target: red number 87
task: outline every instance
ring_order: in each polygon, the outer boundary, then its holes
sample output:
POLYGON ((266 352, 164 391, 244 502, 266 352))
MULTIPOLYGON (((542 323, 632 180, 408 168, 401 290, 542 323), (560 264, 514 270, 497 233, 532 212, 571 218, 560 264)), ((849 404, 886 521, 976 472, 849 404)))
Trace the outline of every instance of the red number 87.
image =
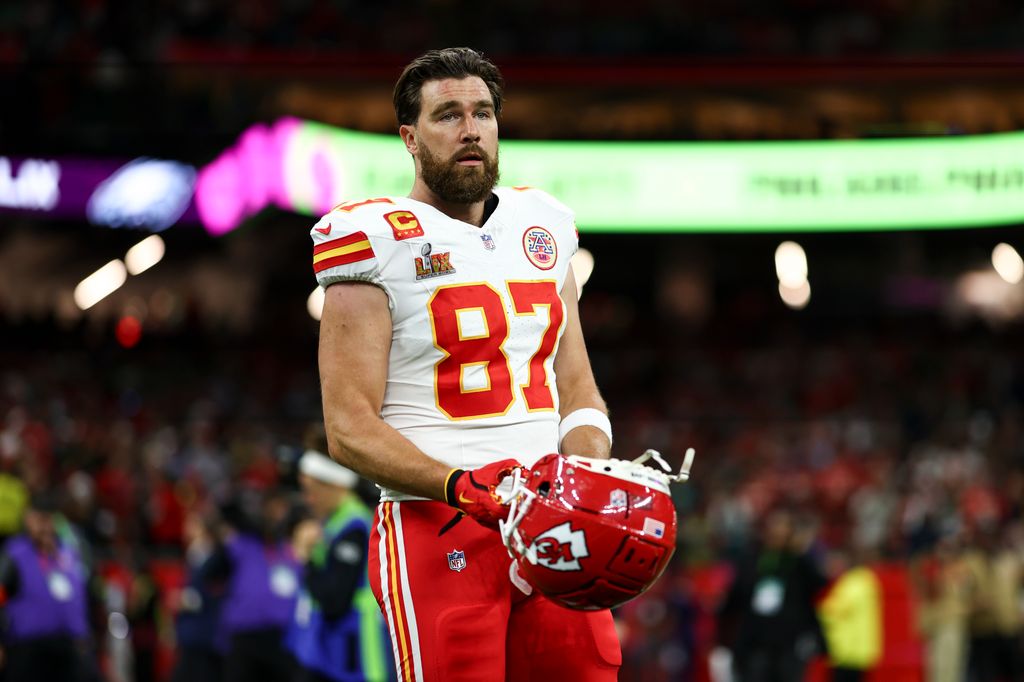
MULTIPOLYGON (((444 355, 434 369, 436 402, 440 410, 453 421, 504 415, 513 404, 512 370, 504 346, 509 334, 509 322, 501 294, 488 283, 472 283, 438 287, 428 302, 434 344, 444 355), (466 335, 461 328, 459 312, 470 310, 480 311, 484 326, 483 334, 466 335), (482 366, 488 379, 485 387, 465 389, 463 377, 467 367, 482 366)), ((554 351, 564 316, 564 309, 553 280, 535 281, 510 281, 506 283, 516 316, 536 315, 539 307, 548 307, 548 323, 540 337, 537 349, 530 359, 528 383, 520 386, 529 411, 554 410, 554 398, 548 381, 545 363, 554 351)))

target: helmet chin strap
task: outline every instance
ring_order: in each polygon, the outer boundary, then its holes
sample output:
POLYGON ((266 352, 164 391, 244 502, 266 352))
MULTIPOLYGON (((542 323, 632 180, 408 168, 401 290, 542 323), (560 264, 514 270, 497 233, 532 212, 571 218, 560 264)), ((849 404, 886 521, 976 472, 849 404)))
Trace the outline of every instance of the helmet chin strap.
POLYGON ((639 457, 631 461, 636 464, 642 464, 652 459, 666 472, 666 476, 671 483, 685 482, 689 479, 690 471, 695 455, 695 450, 691 447, 686 450, 683 463, 678 474, 672 475, 670 466, 662 457, 659 452, 653 449, 648 449, 639 457))

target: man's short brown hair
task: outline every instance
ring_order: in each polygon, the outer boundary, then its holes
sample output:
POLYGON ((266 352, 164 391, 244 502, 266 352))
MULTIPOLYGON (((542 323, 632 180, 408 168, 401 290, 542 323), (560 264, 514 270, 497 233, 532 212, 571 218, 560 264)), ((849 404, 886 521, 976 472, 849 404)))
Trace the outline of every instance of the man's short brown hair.
POLYGON ((419 117, 421 106, 421 92, 423 84, 428 81, 449 78, 459 79, 471 76, 478 76, 486 85, 492 98, 496 115, 501 113, 504 82, 498 68, 480 53, 468 47, 459 47, 428 51, 408 64, 396 83, 393 95, 394 108, 400 125, 414 125, 419 117))

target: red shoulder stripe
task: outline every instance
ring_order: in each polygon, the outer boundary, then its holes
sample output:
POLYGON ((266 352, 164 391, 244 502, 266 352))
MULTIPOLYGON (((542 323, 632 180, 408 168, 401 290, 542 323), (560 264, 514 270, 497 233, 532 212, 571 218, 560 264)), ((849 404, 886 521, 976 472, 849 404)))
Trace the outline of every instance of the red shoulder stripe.
POLYGON ((315 245, 313 253, 315 255, 328 250, 367 240, 366 234, 360 231, 341 237, 315 245))
POLYGON ((341 265, 349 264, 371 259, 375 256, 371 248, 368 248, 346 254, 325 259, 313 264, 314 273, 318 273, 324 270, 341 265))

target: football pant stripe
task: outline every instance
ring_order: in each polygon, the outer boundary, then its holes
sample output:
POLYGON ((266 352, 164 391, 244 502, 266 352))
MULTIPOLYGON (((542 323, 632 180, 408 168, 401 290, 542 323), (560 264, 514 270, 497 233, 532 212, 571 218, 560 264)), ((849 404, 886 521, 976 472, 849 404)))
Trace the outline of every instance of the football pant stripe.
POLYGON ((399 540, 396 532, 394 512, 396 503, 392 502, 388 508, 389 539, 388 548, 390 569, 389 576, 389 589, 395 609, 396 622, 399 639, 401 657, 398 662, 401 667, 403 680, 414 682, 412 659, 407 628, 406 610, 401 589, 401 583, 400 576, 401 568, 399 564, 398 545, 399 540))
MULTIPOLYGON (((400 664, 402 660, 399 639, 399 633, 396 627, 394 612, 390 591, 388 549, 391 533, 386 521, 387 512, 390 502, 383 502, 378 507, 378 532, 380 539, 379 545, 380 577, 382 600, 396 664, 400 664)), ((404 680, 399 666, 399 682, 404 680)))
POLYGON ((398 565, 397 540, 394 526, 393 507, 394 503, 387 503, 386 516, 388 565, 389 564, 387 592, 393 606, 395 633, 398 643, 399 656, 396 660, 400 681, 413 682, 412 669, 403 606, 398 573, 399 569, 398 565))
POLYGON ((409 582, 401 517, 400 502, 394 502, 393 507, 394 519, 397 532, 397 544, 399 555, 400 575, 403 598, 403 604, 410 635, 410 647, 415 673, 415 679, 424 680, 422 665, 422 659, 420 655, 420 646, 414 606, 409 582))

